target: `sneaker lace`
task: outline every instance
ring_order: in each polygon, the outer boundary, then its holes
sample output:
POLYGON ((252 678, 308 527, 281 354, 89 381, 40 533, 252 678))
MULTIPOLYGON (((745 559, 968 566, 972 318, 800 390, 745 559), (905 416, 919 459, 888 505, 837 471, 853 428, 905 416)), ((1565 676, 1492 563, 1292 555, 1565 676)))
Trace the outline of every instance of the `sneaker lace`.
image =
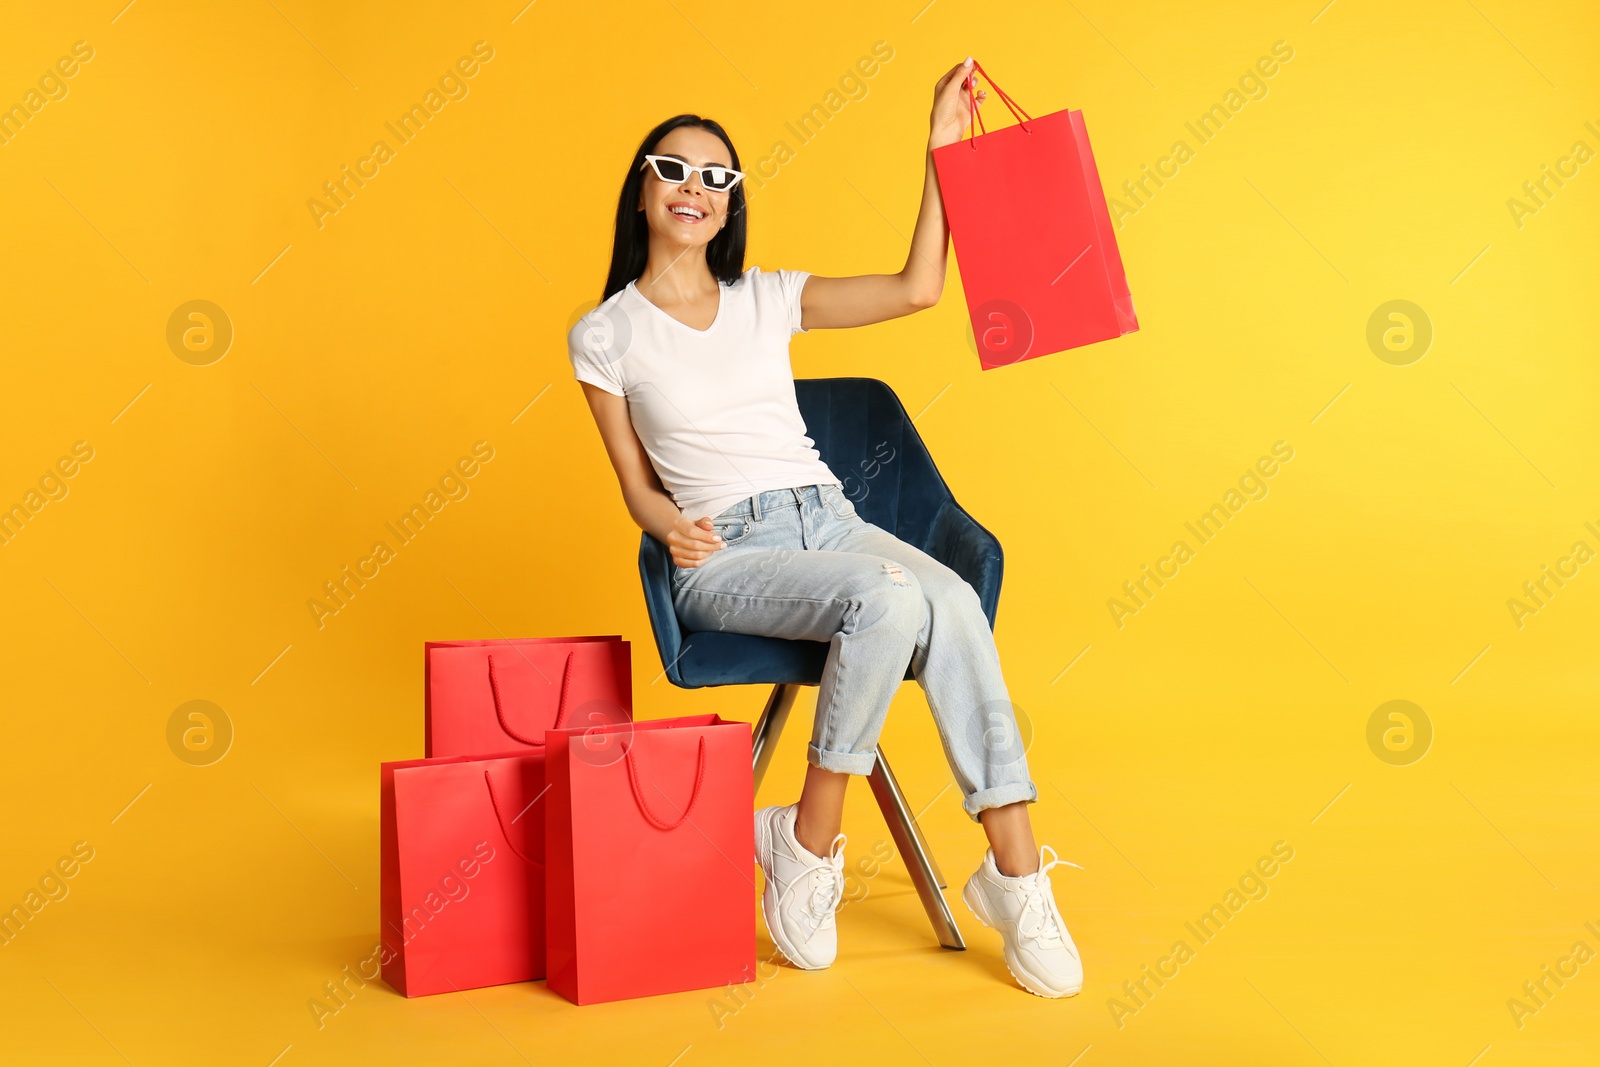
POLYGON ((844 859, 843 846, 846 841, 846 834, 840 833, 831 841, 829 854, 822 862, 809 868, 808 873, 810 893, 806 908, 819 928, 825 925, 832 917, 842 896, 845 880, 843 872, 844 859))
POLYGON ((1061 859, 1050 845, 1042 845, 1040 851, 1040 869, 1022 883, 1023 906, 1017 922, 1018 933, 1025 939, 1036 939, 1047 945, 1061 945, 1066 943, 1066 928, 1054 897, 1048 872, 1060 863, 1082 870, 1080 865, 1061 859), (1054 858, 1045 863, 1046 851, 1054 858))

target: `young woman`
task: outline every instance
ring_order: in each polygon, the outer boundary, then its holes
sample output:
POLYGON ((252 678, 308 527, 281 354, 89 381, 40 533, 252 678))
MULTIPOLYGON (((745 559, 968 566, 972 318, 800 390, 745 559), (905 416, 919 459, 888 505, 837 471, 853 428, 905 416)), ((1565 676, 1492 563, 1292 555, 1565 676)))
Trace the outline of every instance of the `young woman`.
POLYGON ((633 519, 671 551, 673 602, 686 627, 830 642, 800 799, 755 812, 756 857, 766 876, 762 910, 774 942, 791 964, 808 969, 827 967, 837 955, 836 916, 844 884, 842 814, 849 776, 868 774, 889 704, 909 664, 926 694, 968 815, 981 824, 990 845, 962 897, 982 922, 1001 931, 1008 968, 1027 990, 1048 998, 1076 994, 1083 983, 1078 953, 1052 894, 1045 846, 1036 848, 1026 805, 1036 801, 987 619, 974 589, 948 567, 857 515, 839 480, 814 450, 798 409, 788 349, 793 333, 870 324, 932 307, 941 296, 949 236, 931 150, 961 140, 969 125, 970 58, 941 77, 935 88, 921 206, 909 256, 901 272, 837 278, 743 266, 748 218, 738 154, 720 124, 688 113, 669 119, 645 136, 622 187, 610 271, 601 303, 569 332, 569 352, 633 519))

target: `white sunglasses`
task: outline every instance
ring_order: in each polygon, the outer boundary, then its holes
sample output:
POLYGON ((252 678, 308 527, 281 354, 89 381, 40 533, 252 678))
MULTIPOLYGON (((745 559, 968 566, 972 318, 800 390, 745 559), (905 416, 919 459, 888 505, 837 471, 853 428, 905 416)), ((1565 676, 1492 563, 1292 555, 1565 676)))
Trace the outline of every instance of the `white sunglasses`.
POLYGON ((731 190, 744 176, 743 172, 719 165, 693 166, 675 157, 659 155, 645 155, 645 161, 660 180, 676 184, 685 182, 691 172, 697 172, 704 187, 709 191, 724 192, 731 190))

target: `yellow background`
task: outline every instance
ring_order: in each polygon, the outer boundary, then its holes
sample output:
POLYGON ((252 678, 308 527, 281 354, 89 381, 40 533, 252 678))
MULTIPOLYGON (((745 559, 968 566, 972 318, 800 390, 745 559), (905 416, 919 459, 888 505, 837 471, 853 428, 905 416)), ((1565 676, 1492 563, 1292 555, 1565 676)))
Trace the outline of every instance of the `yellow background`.
MULTIPOLYGON (((1590 962, 1519 1028, 1506 1003, 1581 941, 1600 951, 1595 702, 1600 563, 1591 562, 1519 630, 1506 603, 1600 523, 1594 317, 1600 164, 1592 161, 1519 229, 1506 203, 1580 140, 1600 150, 1599 26, 1582 3, 1077 4, 895 3, 344 4, 108 2, 18 8, 0 39, 0 104, 19 100, 80 39, 95 54, 0 152, 6 232, 0 503, 19 502, 78 440, 95 455, 0 553, 6 742, 2 903, 16 903, 77 840, 95 856, 0 956, 5 1062, 117 1063, 818 1062, 1186 1063, 1532 1065, 1593 1062, 1600 1045, 1600 962, 1590 962), (970 53, 1032 114, 1081 107, 1108 192, 1155 162, 1280 39, 1295 56, 1118 234, 1142 329, 1115 341, 980 373, 955 268, 937 309, 870 328, 796 338, 795 374, 878 376, 903 398, 960 502, 1003 541, 1008 567, 996 632, 1013 697, 1032 722, 1039 836, 1085 869, 1056 868, 1055 888, 1087 964, 1082 994, 1050 1003, 1014 988, 992 934, 956 904, 969 952, 937 949, 898 859, 842 911, 840 962, 820 974, 786 968, 732 998, 712 990, 576 1010, 535 983, 408 1001, 374 981, 318 1029, 307 1003, 377 940, 379 761, 421 756, 424 639, 620 632, 633 641, 637 716, 757 712, 760 690, 675 691, 661 676, 634 568, 638 542, 563 351, 566 325, 600 297, 622 169, 651 125, 682 110, 716 117, 752 163, 786 140, 794 153, 752 195, 749 263, 839 275, 899 270, 915 216, 933 81, 970 53), (469 489, 320 630, 305 605, 480 440, 495 450, 469 489), (1105 604, 1280 439, 1295 459, 1120 630, 1105 604), (321 229, 306 205, 480 39, 495 57, 321 229), (1109 1004, 1279 840, 1295 858, 1141 1010, 1117 1023, 1109 1004), (1425 308, 1436 337, 1420 362, 1394 367, 1367 348, 1367 317, 1396 298, 1425 308), (190 767, 167 747, 168 718, 195 698, 221 706, 236 734, 220 763, 190 767), (224 308, 236 337, 220 362, 192 367, 166 345, 168 317, 196 298, 224 308), (1368 717, 1396 698, 1422 707, 1436 735, 1421 761, 1394 767, 1367 747, 1368 717), (806 145, 787 130, 882 40, 894 54, 806 145)), ((919 689, 905 686, 884 738, 956 893, 982 853, 981 832, 961 812, 919 689)), ((809 690, 757 803, 788 803, 802 774, 809 690)), ((886 834, 860 782, 846 817, 853 863, 886 834)))

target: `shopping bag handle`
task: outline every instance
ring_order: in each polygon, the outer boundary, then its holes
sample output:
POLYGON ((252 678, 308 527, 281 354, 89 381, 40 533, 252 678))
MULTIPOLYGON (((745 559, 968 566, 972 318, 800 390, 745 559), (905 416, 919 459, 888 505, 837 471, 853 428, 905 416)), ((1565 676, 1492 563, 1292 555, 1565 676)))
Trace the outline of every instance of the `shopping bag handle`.
POLYGON ((501 811, 490 770, 485 768, 484 777, 497 823, 508 846, 518 857, 531 864, 542 867, 544 864, 521 851, 514 842, 501 811))
MULTIPOLYGON (((539 747, 546 745, 543 737, 524 736, 512 727, 507 719, 501 698, 496 674, 494 657, 492 653, 487 656, 489 680, 497 719, 502 729, 507 735, 524 744, 539 747)), ((569 650, 564 661, 561 688, 558 700, 556 716, 550 729, 558 729, 565 725, 568 712, 567 702, 571 673, 570 669, 573 654, 569 650)))
MULTIPOLYGON (((1022 110, 988 74, 975 59, 972 70, 967 79, 969 107, 969 130, 974 128, 983 130, 984 135, 988 132, 977 109, 974 77, 980 72, 1010 110, 1026 133, 1032 135, 1027 123, 1032 117, 1022 110)), ((976 133, 967 139, 973 151, 977 150, 976 133)))
POLYGON ((635 738, 635 743, 627 747, 625 758, 631 788, 640 811, 648 822, 659 829, 669 831, 678 827, 688 816, 700 794, 706 766, 706 738, 702 733, 698 739, 697 769, 692 794, 682 813, 670 823, 659 818, 651 811, 644 797, 639 780, 634 754, 638 734, 635 738))

